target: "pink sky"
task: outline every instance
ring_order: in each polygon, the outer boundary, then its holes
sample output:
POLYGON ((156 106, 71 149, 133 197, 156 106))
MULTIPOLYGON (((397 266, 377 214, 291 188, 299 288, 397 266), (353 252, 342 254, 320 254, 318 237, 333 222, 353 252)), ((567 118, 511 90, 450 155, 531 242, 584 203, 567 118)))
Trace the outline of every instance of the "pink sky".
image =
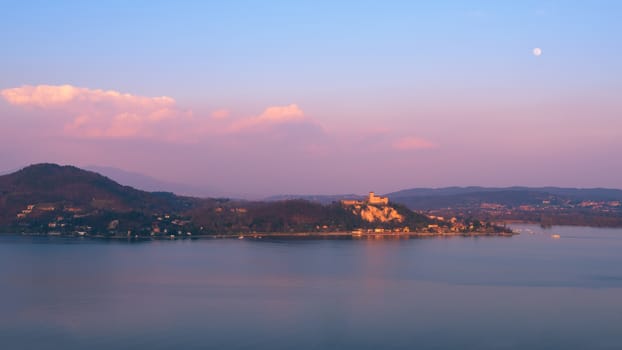
POLYGON ((411 187, 541 185, 622 188, 622 158, 617 155, 622 147, 622 87, 621 2, 552 1, 270 1, 239 3, 235 1, 133 2, 58 1, 33 4, 27 1, 12 2, 0 15, 0 34, 3 50, 0 59, 0 172, 39 162, 115 167, 165 180, 211 188, 230 195, 300 194, 387 192, 411 187))
POLYGON ((505 102, 502 97, 485 101, 485 96, 459 96, 444 104, 438 99, 415 98, 411 101, 401 101, 385 113, 377 105, 373 112, 336 116, 325 106, 306 106, 295 102, 279 105, 267 105, 250 114, 238 106, 183 106, 163 91, 161 96, 142 96, 126 92, 68 85, 24 85, 1 90, 0 113, 5 116, 0 135, 2 139, 1 163, 6 170, 37 162, 56 162, 64 164, 112 166, 166 180, 214 188, 226 194, 258 196, 283 193, 363 193, 371 189, 381 193, 412 187, 432 187, 456 185, 482 185, 486 186, 535 185, 622 187, 618 174, 622 169, 615 150, 622 149, 619 134, 622 123, 616 116, 621 104, 608 96, 585 96, 581 99, 557 101, 553 98, 527 104, 520 97, 505 102))

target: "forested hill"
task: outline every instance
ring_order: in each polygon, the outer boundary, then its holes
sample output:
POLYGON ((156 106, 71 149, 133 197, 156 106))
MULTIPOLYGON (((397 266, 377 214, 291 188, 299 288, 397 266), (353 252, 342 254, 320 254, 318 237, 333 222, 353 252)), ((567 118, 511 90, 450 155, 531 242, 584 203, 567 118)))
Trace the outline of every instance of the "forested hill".
POLYGON ((199 200, 187 197, 179 197, 170 193, 141 191, 127 186, 123 186, 99 174, 70 166, 61 166, 54 164, 39 164, 30 166, 8 175, 0 176, 0 220, 15 217, 16 214, 29 205, 37 204, 41 208, 62 208, 69 207, 85 211, 94 210, 102 210, 122 212, 135 211, 179 211, 186 210, 198 204, 199 200))

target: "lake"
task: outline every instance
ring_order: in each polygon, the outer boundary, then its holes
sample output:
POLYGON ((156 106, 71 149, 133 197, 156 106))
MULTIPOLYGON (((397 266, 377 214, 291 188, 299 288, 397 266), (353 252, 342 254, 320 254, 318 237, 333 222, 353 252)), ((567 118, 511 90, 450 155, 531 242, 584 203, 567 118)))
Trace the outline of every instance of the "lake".
POLYGON ((555 227, 545 230, 533 225, 514 225, 522 234, 513 237, 447 238, 396 240, 261 240, 214 239, 140 242, 136 243, 86 239, 0 237, 0 343, 3 349, 435 349, 622 349, 622 229, 603 229, 576 227, 555 227))

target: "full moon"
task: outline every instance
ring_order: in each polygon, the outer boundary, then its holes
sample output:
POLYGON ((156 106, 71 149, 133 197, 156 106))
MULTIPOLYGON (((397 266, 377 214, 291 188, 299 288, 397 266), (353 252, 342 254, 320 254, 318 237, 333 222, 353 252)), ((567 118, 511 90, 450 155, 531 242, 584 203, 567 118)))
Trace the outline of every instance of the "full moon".
POLYGON ((542 55, 542 49, 540 48, 534 48, 533 51, 533 55, 537 57, 542 55))

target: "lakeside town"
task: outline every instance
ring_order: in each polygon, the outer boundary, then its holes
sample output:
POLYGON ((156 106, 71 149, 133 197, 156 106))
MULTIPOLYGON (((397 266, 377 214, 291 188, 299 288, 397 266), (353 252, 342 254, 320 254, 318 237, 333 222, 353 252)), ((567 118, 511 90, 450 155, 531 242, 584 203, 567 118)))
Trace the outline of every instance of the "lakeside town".
POLYGON ((562 225, 606 227, 622 227, 622 202, 618 200, 583 200, 559 199, 555 200, 547 199, 535 204, 527 204, 513 205, 505 203, 484 202, 476 205, 464 205, 434 209, 426 211, 429 215, 452 216, 473 216, 487 221, 508 223, 513 222, 521 222, 539 224, 543 226, 562 225))
POLYGON ((53 164, 37 164, 8 175, 0 176, 0 232, 13 234, 144 239, 171 239, 213 237, 227 237, 256 238, 269 236, 280 237, 403 237, 513 235, 506 224, 518 222, 537 223, 543 226, 566 224, 615 227, 622 224, 622 206, 616 190, 544 189, 516 188, 512 189, 452 188, 433 190, 426 189, 405 191, 381 196, 372 191, 366 196, 330 196, 330 201, 319 201, 302 198, 289 198, 274 200, 252 201, 223 198, 200 198, 180 196, 165 192, 146 192, 122 185, 102 175, 70 166, 60 166, 53 164))
MULTIPOLYGON (((123 238, 138 239, 179 239, 212 237, 217 238, 233 237, 244 238, 288 237, 293 238, 315 237, 322 238, 356 238, 369 237, 376 238, 399 237, 405 238, 416 237, 451 236, 510 236, 514 234, 510 229, 475 219, 461 220, 455 217, 448 218, 432 215, 426 216, 405 212, 403 207, 397 208, 391 205, 387 197, 378 196, 372 191, 365 200, 344 200, 334 204, 361 221, 361 225, 349 227, 343 224, 327 223, 318 222, 314 225, 307 225, 305 231, 295 227, 284 230, 257 230, 251 225, 219 230, 215 230, 199 225, 189 216, 171 213, 154 214, 150 216, 127 218, 125 213, 116 215, 110 213, 104 218, 96 211, 89 212, 81 208, 73 206, 55 206, 49 203, 29 204, 16 215, 16 227, 17 233, 28 235, 123 238), (132 222, 130 230, 125 221, 132 222), (413 221, 412 215, 420 219, 413 221)), ((234 206, 229 202, 224 202, 209 210, 223 220, 233 217, 243 220, 249 213, 249 208, 234 206)), ((298 204, 297 201, 284 201, 282 204, 298 204)))

